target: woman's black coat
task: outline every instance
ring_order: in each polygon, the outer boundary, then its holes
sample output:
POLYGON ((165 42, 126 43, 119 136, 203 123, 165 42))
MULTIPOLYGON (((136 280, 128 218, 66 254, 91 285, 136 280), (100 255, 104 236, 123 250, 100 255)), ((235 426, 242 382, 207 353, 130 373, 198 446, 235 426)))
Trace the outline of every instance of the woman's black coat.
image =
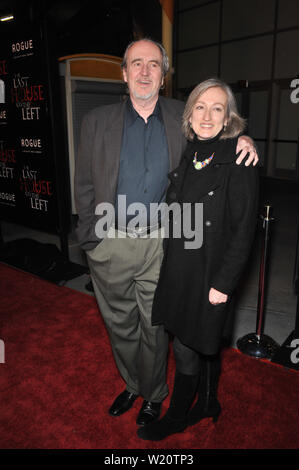
POLYGON ((216 354, 220 348, 223 331, 231 309, 231 296, 236 286, 249 255, 256 227, 258 192, 258 172, 255 166, 236 165, 236 139, 220 140, 221 152, 217 152, 211 163, 202 170, 190 172, 190 149, 187 148, 186 154, 178 168, 169 174, 170 184, 167 194, 167 202, 189 203, 194 210, 195 203, 203 203, 203 242, 200 248, 186 249, 184 244, 187 238, 170 238, 165 240, 165 252, 153 305, 152 324, 164 324, 165 328, 179 338, 182 343, 204 354, 216 354), (210 287, 229 295, 228 302, 214 306, 208 301, 210 287), (183 183, 188 172, 188 185, 183 183))

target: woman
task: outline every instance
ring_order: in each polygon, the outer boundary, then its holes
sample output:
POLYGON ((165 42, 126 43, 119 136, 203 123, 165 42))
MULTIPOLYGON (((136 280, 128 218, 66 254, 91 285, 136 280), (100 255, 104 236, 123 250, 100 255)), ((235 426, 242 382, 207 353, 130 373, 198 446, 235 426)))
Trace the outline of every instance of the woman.
POLYGON ((256 167, 235 164, 235 150, 238 136, 244 130, 244 120, 238 115, 235 99, 230 88, 219 79, 209 79, 198 85, 189 96, 183 116, 183 131, 189 142, 179 167, 169 175, 171 182, 167 194, 167 203, 179 202, 181 208, 191 207, 191 216, 194 225, 196 214, 196 203, 203 203, 203 243, 199 249, 186 248, 187 238, 171 236, 176 220, 170 221, 170 236, 165 242, 165 253, 154 301, 152 320, 153 324, 161 324, 174 335, 173 347, 176 364, 175 382, 169 409, 162 419, 138 430, 139 437, 150 440, 160 440, 198 422, 205 417, 213 417, 214 421, 218 419, 221 409, 217 396, 217 388, 220 372, 220 356, 221 342, 232 312, 232 296, 249 254, 256 226, 258 193, 258 176, 256 167), (196 392, 199 397, 190 411, 196 392))

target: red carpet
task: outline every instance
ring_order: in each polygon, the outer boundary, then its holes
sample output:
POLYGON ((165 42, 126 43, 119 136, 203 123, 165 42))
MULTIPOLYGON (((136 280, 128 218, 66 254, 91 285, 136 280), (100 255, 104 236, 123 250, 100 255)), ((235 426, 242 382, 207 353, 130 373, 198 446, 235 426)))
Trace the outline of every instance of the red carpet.
MULTIPOLYGON (((107 410, 115 397, 124 387, 115 367, 105 329, 93 298, 64 287, 60 287, 4 265, 0 264, 0 291, 1 295, 0 338, 5 342, 5 363, 0 365, 0 449, 299 449, 299 403, 298 396, 299 374, 268 362, 247 357, 232 349, 225 350, 223 354, 223 369, 219 389, 219 397, 223 407, 223 411, 216 426, 208 419, 182 433, 170 437, 160 443, 153 443, 140 440, 136 435, 136 418, 142 399, 136 401, 132 410, 118 418, 109 417, 107 410)), ((174 368, 173 359, 171 354, 168 377, 170 387, 173 382, 174 368)), ((170 398, 164 404, 164 411, 170 398)))

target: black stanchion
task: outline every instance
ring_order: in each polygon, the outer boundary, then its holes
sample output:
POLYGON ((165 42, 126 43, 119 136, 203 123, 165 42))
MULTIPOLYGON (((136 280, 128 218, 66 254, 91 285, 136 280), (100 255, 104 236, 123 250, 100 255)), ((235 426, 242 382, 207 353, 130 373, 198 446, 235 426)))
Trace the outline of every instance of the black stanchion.
POLYGON ((261 255, 259 279, 259 289, 257 313, 256 332, 248 334, 241 338, 237 342, 237 346, 240 351, 248 355, 258 358, 265 358, 270 359, 275 353, 279 346, 271 337, 263 334, 264 311, 265 299, 266 272, 269 249, 270 222, 274 220, 272 216, 272 210, 271 206, 267 205, 264 208, 264 213, 260 216, 263 220, 263 235, 264 233, 261 255))

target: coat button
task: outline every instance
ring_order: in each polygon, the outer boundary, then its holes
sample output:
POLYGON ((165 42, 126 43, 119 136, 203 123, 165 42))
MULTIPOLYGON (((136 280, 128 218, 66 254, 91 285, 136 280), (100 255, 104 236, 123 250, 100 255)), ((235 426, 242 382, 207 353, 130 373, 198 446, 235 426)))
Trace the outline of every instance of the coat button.
POLYGON ((173 175, 173 177, 176 177, 174 178, 178 177, 178 173, 176 171, 173 175))
POLYGON ((207 220, 205 223, 206 227, 207 225, 208 227, 212 225, 211 221, 207 220))
POLYGON ((171 199, 175 199, 177 195, 175 192, 170 192, 169 197, 171 199))
POLYGON ((208 193, 209 196, 213 196, 214 195, 214 191, 212 191, 208 193))

